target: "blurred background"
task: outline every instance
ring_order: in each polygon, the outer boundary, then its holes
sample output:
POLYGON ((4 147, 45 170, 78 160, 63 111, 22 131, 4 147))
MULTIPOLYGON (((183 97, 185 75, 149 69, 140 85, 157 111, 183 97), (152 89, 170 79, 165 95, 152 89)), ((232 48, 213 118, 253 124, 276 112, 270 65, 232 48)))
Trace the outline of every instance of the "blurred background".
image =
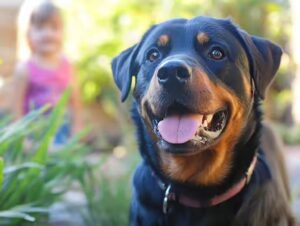
MULTIPOLYGON (((40 117, 41 113, 37 111, 17 122, 11 123, 10 115, 15 103, 12 98, 17 90, 10 85, 16 63, 28 57, 29 53, 26 41, 26 32, 30 9, 38 0, 0 0, 0 113, 2 117, 0 121, 0 154, 2 158, 0 165, 2 189, 0 195, 0 225, 106 225, 126 225, 128 204, 130 197, 130 186, 131 174, 139 160, 134 133, 128 110, 131 101, 121 105, 118 91, 113 82, 110 67, 112 57, 139 41, 143 33, 152 25, 174 17, 183 17, 190 18, 200 15, 206 15, 216 17, 229 17, 249 33, 270 39, 282 46, 284 52, 280 69, 264 104, 267 119, 271 121, 284 142, 284 148, 292 185, 293 203, 296 214, 300 217, 300 179, 299 174, 300 164, 300 15, 298 11, 300 4, 298 0, 146 0, 142 2, 137 0, 75 0, 60 0, 56 2, 62 9, 65 22, 65 42, 64 51, 75 65, 75 73, 79 82, 80 94, 82 102, 81 117, 88 130, 88 139, 81 139, 75 136, 69 143, 57 151, 49 153, 49 137, 53 136, 57 127, 49 125, 40 117), (43 131, 49 131, 33 146, 27 147, 26 137, 43 131), (35 191, 39 194, 34 197, 30 194, 35 191), (12 195, 17 190, 19 195, 12 195)), ((62 99, 61 104, 53 114, 53 123, 61 117, 64 103, 62 99)))

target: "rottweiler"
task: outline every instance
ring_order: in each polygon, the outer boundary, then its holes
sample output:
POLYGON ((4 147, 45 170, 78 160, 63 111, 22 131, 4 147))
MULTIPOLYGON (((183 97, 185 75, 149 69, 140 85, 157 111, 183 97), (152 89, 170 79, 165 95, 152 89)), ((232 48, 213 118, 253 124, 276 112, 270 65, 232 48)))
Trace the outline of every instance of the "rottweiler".
POLYGON ((133 178, 133 190, 130 214, 130 226, 291 226, 295 224, 289 202, 290 198, 287 176, 279 142, 272 130, 262 119, 261 102, 265 97, 267 89, 280 65, 282 50, 279 46, 265 39, 250 35, 236 25, 229 19, 219 19, 207 17, 198 17, 191 19, 173 19, 151 27, 144 35, 139 43, 124 51, 112 60, 112 69, 115 82, 121 92, 121 100, 126 101, 134 80, 132 116, 136 126, 139 149, 143 160, 137 168, 133 178))

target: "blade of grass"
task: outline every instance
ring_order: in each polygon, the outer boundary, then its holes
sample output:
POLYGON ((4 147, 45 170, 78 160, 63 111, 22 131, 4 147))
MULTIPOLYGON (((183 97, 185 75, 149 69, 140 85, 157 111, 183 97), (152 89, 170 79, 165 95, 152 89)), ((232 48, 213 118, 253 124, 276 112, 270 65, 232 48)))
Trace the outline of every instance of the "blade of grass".
POLYGON ((37 168, 42 169, 44 166, 40 164, 38 164, 34 162, 25 162, 25 163, 13 166, 9 166, 5 168, 3 172, 5 176, 5 174, 16 173, 14 172, 18 171, 28 168, 37 168))
POLYGON ((33 157, 33 161, 38 163, 45 164, 45 163, 47 159, 47 153, 51 140, 54 136, 57 130, 61 124, 63 119, 63 115, 67 102, 69 99, 70 95, 70 91, 68 89, 63 95, 53 110, 50 116, 49 121, 49 127, 45 134, 45 135, 36 152, 35 156, 33 157))
POLYGON ((0 219, 1 217, 4 218, 18 218, 23 219, 27 221, 34 222, 35 220, 35 218, 28 214, 20 212, 14 211, 0 211, 0 219))
POLYGON ((2 189, 3 177, 4 171, 3 173, 4 169, 4 165, 3 160, 4 159, 0 158, 0 192, 2 189))
POLYGON ((14 138, 17 136, 28 133, 27 127, 28 129, 29 125, 29 124, 36 120, 41 114, 47 110, 47 107, 44 107, 37 110, 33 111, 28 114, 21 120, 17 121, 14 123, 8 126, 1 129, 0 130, 0 143, 1 143, 14 138))

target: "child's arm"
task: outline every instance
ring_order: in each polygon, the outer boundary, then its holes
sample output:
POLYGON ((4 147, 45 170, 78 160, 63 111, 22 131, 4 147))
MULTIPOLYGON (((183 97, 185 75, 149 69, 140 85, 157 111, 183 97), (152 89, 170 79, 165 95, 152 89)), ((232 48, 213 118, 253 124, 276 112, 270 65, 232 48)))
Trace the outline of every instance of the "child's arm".
POLYGON ((28 84, 28 74, 27 70, 26 65, 25 63, 18 63, 16 66, 14 74, 13 83, 15 92, 14 95, 15 95, 14 99, 14 103, 13 109, 14 119, 17 120, 21 118, 24 114, 24 104, 26 92, 28 84))

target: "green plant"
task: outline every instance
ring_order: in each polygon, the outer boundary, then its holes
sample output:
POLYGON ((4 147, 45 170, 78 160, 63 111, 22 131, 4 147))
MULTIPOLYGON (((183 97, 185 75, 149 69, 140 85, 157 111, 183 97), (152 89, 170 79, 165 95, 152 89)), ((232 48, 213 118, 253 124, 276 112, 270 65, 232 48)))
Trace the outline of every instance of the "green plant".
POLYGON ((134 170, 139 159, 138 152, 134 153, 131 153, 121 158, 117 158, 113 155, 102 155, 98 164, 98 166, 94 167, 92 174, 88 177, 83 178, 81 185, 85 194, 88 203, 86 211, 83 214, 86 226, 100 226, 105 225, 105 226, 128 225, 129 213, 129 207, 130 203, 132 182, 131 179, 133 171, 134 170))
POLYGON ((31 112, 21 120, 9 125, 6 119, 1 120, 0 124, 0 183, 1 187, 0 196, 0 225, 47 225, 48 217, 48 207, 55 202, 59 200, 64 193, 68 190, 73 182, 79 180, 89 169, 83 158, 86 155, 87 149, 78 143, 79 137, 75 137, 57 151, 53 153, 49 153, 49 149, 52 139, 63 120, 64 110, 69 95, 67 92, 49 115, 45 117, 46 108, 40 109, 31 112), (29 139, 34 137, 39 139, 34 139, 29 148, 25 146, 29 139))
POLYGON ((273 125, 276 130, 279 134, 280 136, 283 140, 285 144, 292 145, 299 145, 300 143, 300 126, 296 126, 290 127, 292 126, 287 126, 281 123, 273 123, 273 125))

